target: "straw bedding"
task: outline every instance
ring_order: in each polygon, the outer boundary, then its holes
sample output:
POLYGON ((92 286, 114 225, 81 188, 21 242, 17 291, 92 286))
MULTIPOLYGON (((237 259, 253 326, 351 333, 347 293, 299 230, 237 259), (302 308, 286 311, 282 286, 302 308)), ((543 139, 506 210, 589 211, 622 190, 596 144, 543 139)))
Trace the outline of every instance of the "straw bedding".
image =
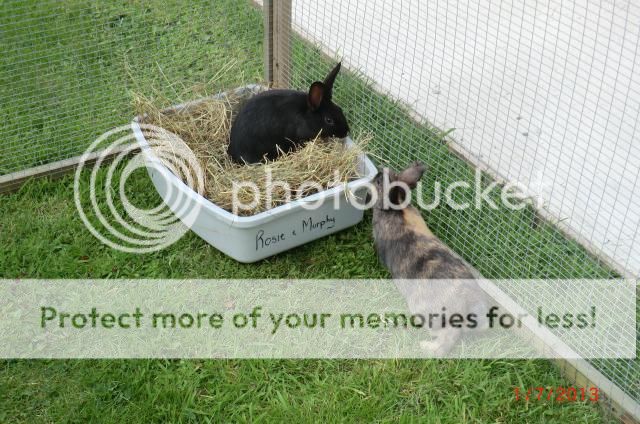
MULTIPOLYGON (((248 210, 240 209, 235 211, 238 215, 247 216, 262 212, 268 209, 266 198, 268 180, 266 172, 270 171, 272 182, 278 181, 287 182, 292 189, 292 199, 305 197, 319 191, 309 183, 318 183, 325 189, 335 185, 348 182, 358 176, 357 169, 358 157, 372 137, 368 135, 358 136, 354 147, 346 149, 339 140, 316 137, 297 151, 280 155, 276 160, 261 164, 244 165, 233 163, 227 154, 231 123, 244 98, 234 95, 228 95, 221 98, 209 98, 190 104, 179 111, 161 108, 155 105, 165 103, 135 95, 135 104, 138 115, 143 116, 141 122, 158 126, 179 136, 194 153, 204 173, 204 197, 226 210, 234 213, 233 202, 234 182, 252 182, 258 187, 259 199, 256 207, 248 210)), ((288 202, 285 190, 276 185, 272 191, 271 208, 288 202)), ((236 193, 237 199, 247 205, 254 197, 254 190, 240 186, 236 193)))

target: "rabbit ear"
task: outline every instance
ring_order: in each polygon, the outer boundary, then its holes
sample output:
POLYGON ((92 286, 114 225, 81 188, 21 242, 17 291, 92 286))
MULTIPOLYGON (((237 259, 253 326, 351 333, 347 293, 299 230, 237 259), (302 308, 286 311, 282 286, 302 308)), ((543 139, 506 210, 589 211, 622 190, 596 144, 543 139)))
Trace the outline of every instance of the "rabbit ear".
POLYGON ((420 162, 416 161, 408 168, 401 172, 398 176, 398 180, 403 182, 407 184, 411 189, 415 188, 418 181, 419 181, 426 170, 425 165, 420 162))
POLYGON ((318 109, 322 103, 325 95, 325 85, 321 82, 314 82, 310 87, 307 100, 308 105, 311 110, 314 111, 318 109))
POLYGON ((325 87, 327 88, 327 99, 330 100, 331 98, 332 90, 335 79, 341 67, 341 62, 338 62, 336 66, 331 70, 324 80, 325 87))

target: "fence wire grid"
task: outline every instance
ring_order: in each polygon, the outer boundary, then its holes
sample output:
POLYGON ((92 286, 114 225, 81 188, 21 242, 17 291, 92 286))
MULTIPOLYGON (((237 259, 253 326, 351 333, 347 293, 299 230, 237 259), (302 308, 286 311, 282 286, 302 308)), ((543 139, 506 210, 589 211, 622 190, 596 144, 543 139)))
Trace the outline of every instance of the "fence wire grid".
MULTIPOLYGON (((530 190, 533 205, 519 212, 494 211, 490 209, 457 211, 439 208, 426 214, 427 221, 437 234, 489 278, 610 278, 622 275, 636 279, 640 274, 639 213, 640 144, 637 124, 640 112, 640 73, 637 68, 640 33, 640 7, 630 2, 561 2, 401 1, 317 2, 302 0, 292 2, 292 86, 303 87, 328 68, 332 59, 341 58, 349 73, 340 77, 333 95, 345 110, 354 130, 371 131, 375 136, 374 152, 382 161, 398 170, 417 158, 428 164, 426 199, 436 180, 444 184, 465 180, 472 184, 474 166, 484 171, 483 188, 493 180, 519 182, 530 190), (316 50, 304 47, 310 42, 316 50)), ((599 360, 591 362, 601 373, 636 402, 640 402, 640 360, 599 360)), ((456 202, 473 201, 471 195, 459 194, 456 202)))
MULTIPOLYGON (((285 65, 286 85, 304 90, 341 59, 344 66, 334 88, 334 101, 344 108, 353 133, 368 131, 375 136, 371 149, 378 162, 398 169, 417 159, 428 164, 424 197, 432 200, 434 182, 474 181, 476 166, 482 170, 484 187, 494 180, 519 182, 531 189, 533 205, 519 211, 470 208, 459 212, 442 206, 424 215, 432 231, 488 278, 607 278, 640 276, 640 198, 637 193, 640 176, 638 45, 640 41, 640 6, 628 1, 572 2, 531 2, 466 0, 404 1, 375 0, 337 1, 293 0, 290 4, 292 31, 285 43, 291 58, 285 65)), ((263 80, 264 68, 262 2, 226 0, 105 2, 44 0, 40 1, 4 1, 0 6, 0 176, 80 154, 100 133, 129 121, 132 115, 131 92, 160 87, 171 95, 173 80, 208 81, 223 66, 231 70, 215 84, 221 90, 263 80)), ((640 403, 640 360, 598 360, 591 363, 635 402, 640 403)), ((457 192, 456 202, 474 201, 473 193, 457 192)))
POLYGON ((262 36, 262 15, 260 9, 244 2, 228 1, 160 1, 152 0, 125 2, 74 0, 44 0, 40 1, 3 1, 0 8, 0 176, 35 166, 80 155, 97 137, 111 128, 128 123, 133 115, 132 93, 148 95, 159 91, 176 100, 182 87, 173 84, 206 83, 223 68, 222 78, 214 82, 218 87, 240 85, 244 81, 255 81, 263 76, 262 36))

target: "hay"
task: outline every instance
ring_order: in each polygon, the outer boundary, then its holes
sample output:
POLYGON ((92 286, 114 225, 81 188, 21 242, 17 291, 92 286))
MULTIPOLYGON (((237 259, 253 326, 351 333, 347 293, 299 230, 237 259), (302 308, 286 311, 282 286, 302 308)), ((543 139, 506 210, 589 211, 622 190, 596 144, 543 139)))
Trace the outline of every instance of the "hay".
MULTIPOLYGON (((368 135, 358 136, 354 147, 347 149, 337 140, 328 140, 317 137, 297 151, 281 155, 275 160, 263 164, 243 165, 232 162, 227 153, 230 127, 233 117, 244 99, 237 96, 230 95, 217 99, 209 98, 190 105, 179 111, 161 109, 164 101, 152 100, 140 95, 134 95, 137 114, 144 117, 141 121, 161 127, 179 136, 193 152, 204 171, 204 197, 225 210, 244 216, 253 215, 269 209, 266 197, 270 173, 272 185, 271 208, 281 205, 289 201, 315 194, 319 190, 309 183, 317 183, 325 189, 345 183, 358 177, 358 158, 372 137, 368 135), (255 208, 233 210, 234 183, 251 182, 258 187, 259 199, 255 208), (291 188, 291 199, 286 198, 287 193, 283 187, 272 184, 277 181, 286 182, 291 188)), ((254 197, 254 190, 240 185, 236 198, 244 204, 249 204, 254 197)))

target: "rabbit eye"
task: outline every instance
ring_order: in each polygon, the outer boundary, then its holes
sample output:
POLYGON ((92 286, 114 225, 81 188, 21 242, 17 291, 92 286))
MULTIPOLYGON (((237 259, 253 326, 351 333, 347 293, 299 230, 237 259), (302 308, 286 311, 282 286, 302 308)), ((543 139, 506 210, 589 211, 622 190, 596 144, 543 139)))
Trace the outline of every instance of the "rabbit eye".
POLYGON ((326 124, 330 125, 334 125, 334 121, 331 117, 327 116, 326 115, 324 119, 326 123, 326 124))

